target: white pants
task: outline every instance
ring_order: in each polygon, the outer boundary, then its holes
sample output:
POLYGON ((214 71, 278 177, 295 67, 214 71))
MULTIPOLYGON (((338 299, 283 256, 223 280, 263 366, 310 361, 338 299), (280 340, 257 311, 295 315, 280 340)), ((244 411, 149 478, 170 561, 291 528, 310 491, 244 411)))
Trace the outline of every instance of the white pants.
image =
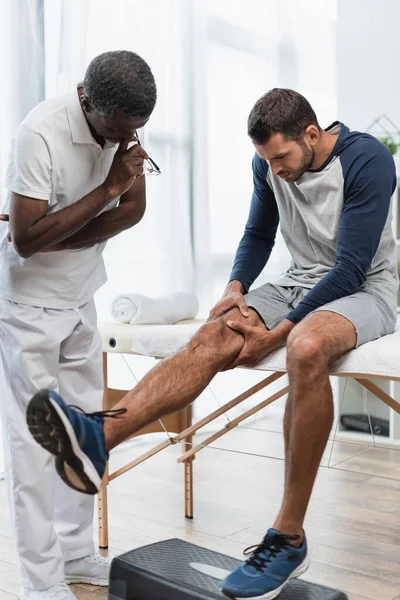
POLYGON ((0 398, 6 450, 5 465, 9 491, 9 502, 21 572, 21 580, 24 587, 40 590, 54 586, 64 580, 64 562, 90 554, 94 551, 93 534, 93 497, 76 492, 67 487, 57 474, 51 456, 33 440, 26 425, 26 407, 33 394, 44 387, 59 391, 68 403, 76 405, 88 412, 101 410, 103 386, 101 341, 96 326, 96 312, 93 300, 78 308, 57 310, 36 307, 0 300, 0 344, 6 385, 0 398))

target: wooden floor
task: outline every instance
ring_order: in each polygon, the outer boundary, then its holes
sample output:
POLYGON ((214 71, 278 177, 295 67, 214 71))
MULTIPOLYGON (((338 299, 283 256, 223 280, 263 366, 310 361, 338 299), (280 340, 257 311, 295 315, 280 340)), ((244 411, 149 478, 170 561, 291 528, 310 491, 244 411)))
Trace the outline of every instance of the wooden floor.
MULTIPOLYGON (((218 441, 218 449, 204 449, 197 456, 195 463, 195 518, 192 522, 183 519, 182 467, 175 462, 180 448, 172 447, 111 483, 109 500, 111 556, 157 540, 178 537, 239 558, 244 548, 258 542, 272 522, 280 504, 283 479, 281 417, 277 408, 271 418, 265 411, 261 418, 250 423, 248 428, 239 428, 218 441), (245 449, 253 455, 237 453, 245 449)), ((311 566, 304 579, 346 591, 350 600, 400 600, 400 452, 336 443, 331 454, 331 444, 327 449, 314 492, 306 524, 312 560, 311 566)), ((16 558, 6 506, 5 484, 0 482, 0 600, 15 600, 19 588, 16 558)), ((112 458, 113 467, 117 467, 149 446, 136 440, 116 450, 112 458)), ((73 586, 74 591, 80 600, 99 600, 107 597, 107 590, 90 586, 73 586)))

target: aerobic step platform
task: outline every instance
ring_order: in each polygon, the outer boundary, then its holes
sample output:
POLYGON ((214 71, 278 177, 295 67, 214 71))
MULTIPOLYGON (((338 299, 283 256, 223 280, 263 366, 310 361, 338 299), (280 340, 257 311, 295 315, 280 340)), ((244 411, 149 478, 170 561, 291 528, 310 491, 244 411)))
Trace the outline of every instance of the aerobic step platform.
MULTIPOLYGON (((227 598, 220 592, 220 581, 239 564, 238 560, 178 539, 171 539, 135 549, 113 559, 110 572, 109 600, 207 600, 211 599, 222 600, 227 598)), ((347 596, 339 591, 316 585, 300 580, 293 580, 284 589, 278 600, 347 600, 347 596)))

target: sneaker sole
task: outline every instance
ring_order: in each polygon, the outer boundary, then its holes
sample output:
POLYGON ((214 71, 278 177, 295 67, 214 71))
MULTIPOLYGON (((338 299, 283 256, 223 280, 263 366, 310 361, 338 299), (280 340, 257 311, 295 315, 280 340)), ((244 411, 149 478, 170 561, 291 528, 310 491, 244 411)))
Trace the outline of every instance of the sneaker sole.
MULTIPOLYGON (((305 573, 308 569, 310 565, 310 559, 308 554, 304 560, 297 568, 280 587, 266 594, 259 596, 246 596, 245 600, 272 600, 278 597, 286 585, 290 580, 295 579, 299 577, 305 573)), ((236 596, 228 590, 221 589, 222 593, 229 598, 233 600, 244 600, 245 597, 236 596)))
POLYGON ((86 577, 81 577, 67 576, 66 574, 65 578, 65 582, 70 585, 71 584, 84 584, 97 586, 101 587, 105 587, 109 585, 109 580, 107 579, 93 579, 86 577))
POLYGON ((97 493, 101 485, 101 480, 93 464, 87 456, 81 449, 72 426, 64 412, 55 400, 50 397, 48 390, 42 390, 33 396, 27 408, 27 423, 31 434, 40 445, 54 456, 56 469, 63 481, 71 488, 82 493, 93 495, 97 493))

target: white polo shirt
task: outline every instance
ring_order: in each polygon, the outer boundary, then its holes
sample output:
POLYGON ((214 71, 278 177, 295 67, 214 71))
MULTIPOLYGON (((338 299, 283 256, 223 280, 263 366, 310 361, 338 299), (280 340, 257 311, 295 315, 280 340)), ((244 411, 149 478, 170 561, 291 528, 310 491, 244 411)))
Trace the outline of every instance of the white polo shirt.
MULTIPOLYGON (((1 212, 8 213, 11 192, 48 202, 48 213, 56 212, 76 202, 103 183, 109 171, 117 145, 108 143, 104 149, 94 140, 82 111, 76 91, 67 97, 45 101, 36 106, 20 125, 12 144, 6 180, 9 195, 1 212)), ((107 279, 102 255, 106 242, 97 244, 89 248, 36 254, 26 259, 19 257, 12 243, 7 242, 8 225, 2 223, 0 231, 0 297, 15 302, 50 308, 72 308, 80 306, 90 300, 97 289, 105 283, 107 279)), ((107 205, 107 210, 115 206, 118 199, 107 205)))

